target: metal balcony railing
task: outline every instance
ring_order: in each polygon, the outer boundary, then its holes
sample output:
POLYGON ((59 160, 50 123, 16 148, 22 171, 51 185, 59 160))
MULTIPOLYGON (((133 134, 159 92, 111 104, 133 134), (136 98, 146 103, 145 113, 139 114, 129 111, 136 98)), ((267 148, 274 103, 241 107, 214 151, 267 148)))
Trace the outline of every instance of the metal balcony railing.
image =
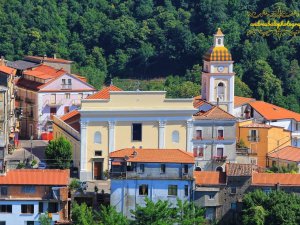
POLYGON ((248 141, 253 142, 259 142, 260 140, 259 136, 248 136, 247 135, 248 141))
POLYGON ((213 156, 213 160, 219 162, 225 162, 227 158, 227 156, 213 156))

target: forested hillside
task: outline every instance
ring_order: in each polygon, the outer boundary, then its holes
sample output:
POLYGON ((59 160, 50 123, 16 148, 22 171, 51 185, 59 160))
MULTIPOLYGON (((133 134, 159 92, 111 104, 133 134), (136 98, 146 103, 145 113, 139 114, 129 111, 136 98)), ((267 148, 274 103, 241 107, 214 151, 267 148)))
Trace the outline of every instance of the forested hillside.
MULTIPOLYGON (((289 108, 296 111, 300 111, 300 70, 299 66, 300 54, 300 35, 279 37, 272 35, 265 37, 258 35, 250 35, 246 33, 251 29, 250 24, 254 19, 249 17, 249 11, 260 12, 265 9, 271 11, 279 7, 288 12, 295 10, 300 11, 300 0, 294 0, 279 1, 273 0, 121 0, 3 0, 0 3, 0 54, 10 60, 19 59, 25 55, 46 55, 51 56, 56 53, 58 57, 75 60, 74 72, 87 76, 90 82, 99 89, 106 78, 120 78, 145 80, 160 78, 150 82, 143 82, 137 87, 147 89, 167 89, 169 96, 187 97, 197 94, 200 84, 200 71, 202 63, 202 56, 212 43, 212 36, 220 26, 226 38, 226 45, 230 50, 235 61, 236 83, 236 95, 251 96, 289 108)), ((284 19, 294 22, 299 22, 300 17, 294 17, 284 19)), ((121 86, 125 83, 115 79, 121 86)), ((292 29, 299 30, 299 26, 292 29)), ((132 88, 136 85, 127 85, 132 88)))

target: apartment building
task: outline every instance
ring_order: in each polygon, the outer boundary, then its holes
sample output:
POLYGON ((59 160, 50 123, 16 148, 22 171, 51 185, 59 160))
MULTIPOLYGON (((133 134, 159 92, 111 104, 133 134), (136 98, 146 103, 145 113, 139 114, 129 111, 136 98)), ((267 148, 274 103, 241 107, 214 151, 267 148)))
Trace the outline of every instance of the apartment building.
POLYGON ((192 154, 178 149, 141 149, 129 148, 115 151, 110 153, 111 165, 111 205, 115 207, 117 211, 132 219, 132 215, 129 211, 135 209, 137 205, 144 205, 145 203, 144 199, 146 197, 155 202, 159 200, 167 200, 176 207, 177 199, 184 201, 190 201, 192 196, 193 182, 193 178, 194 158, 192 154))
POLYGON ((47 211, 52 221, 51 225, 58 224, 70 224, 68 192, 69 170, 42 170, 23 169, 19 170, 11 170, 0 176, 0 225, 14 225, 18 224, 33 225, 41 224, 38 222, 40 216, 47 211))

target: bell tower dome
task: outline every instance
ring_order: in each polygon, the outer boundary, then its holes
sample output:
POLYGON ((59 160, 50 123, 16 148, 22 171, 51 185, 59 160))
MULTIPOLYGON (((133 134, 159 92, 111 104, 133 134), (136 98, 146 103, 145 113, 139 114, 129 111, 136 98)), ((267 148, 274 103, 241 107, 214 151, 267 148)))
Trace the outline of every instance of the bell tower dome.
POLYGON ((213 104, 218 104, 221 108, 230 113, 233 114, 234 102, 234 80, 233 63, 231 55, 228 49, 224 45, 224 35, 219 27, 217 31, 214 35, 214 40, 213 45, 206 53, 203 58, 202 84, 201 94, 203 99, 208 101, 213 104))

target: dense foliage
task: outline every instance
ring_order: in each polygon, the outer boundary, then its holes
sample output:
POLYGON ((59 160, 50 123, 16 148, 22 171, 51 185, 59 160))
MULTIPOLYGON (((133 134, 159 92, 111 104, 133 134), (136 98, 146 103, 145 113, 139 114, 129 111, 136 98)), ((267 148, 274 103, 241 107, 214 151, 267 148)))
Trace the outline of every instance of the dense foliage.
POLYGON ((45 153, 47 163, 50 168, 67 169, 69 169, 71 164, 72 156, 72 148, 71 144, 68 140, 61 136, 57 139, 50 141, 46 148, 45 153))
MULTIPOLYGON (((108 82, 113 77, 147 80, 155 78, 163 78, 160 89, 165 86, 171 97, 184 97, 198 94, 199 80, 195 80, 190 77, 191 71, 197 65, 202 65, 202 57, 212 43, 212 36, 216 31, 217 27, 221 27, 225 35, 226 45, 231 51, 235 64, 235 70, 237 74, 236 85, 236 94, 253 97, 278 104, 300 112, 299 100, 300 96, 300 71, 299 64, 300 36, 292 35, 280 37, 273 35, 265 37, 261 35, 249 35, 250 23, 258 20, 249 17, 248 11, 261 12, 265 9, 271 11, 279 7, 286 12, 298 11, 300 7, 300 2, 296 0, 272 0, 268 1, 260 0, 158 0, 87 0, 83 1, 73 0, 3 0, 0 5, 1 22, 0 27, 0 54, 10 60, 18 59, 27 54, 42 55, 46 54, 50 56, 56 53, 58 57, 75 60, 74 72, 87 76, 91 84, 100 89, 104 81, 108 82), (173 83, 163 79, 171 75, 173 83), (176 75, 180 76, 180 86, 176 75)), ((299 22, 300 17, 284 18, 292 22, 299 22)), ((157 85, 148 85, 147 89, 158 89, 157 85)), ((263 20, 274 19, 266 16, 263 20)), ((300 29, 296 27, 291 29, 300 29)))
POLYGON ((182 225, 200 225, 205 224, 204 213, 204 209, 197 207, 193 204, 186 201, 177 200, 177 206, 173 207, 168 201, 164 201, 160 200, 155 203, 149 199, 145 198, 145 206, 137 206, 135 210, 131 210, 134 220, 129 220, 121 213, 117 212, 115 208, 111 206, 100 206, 100 211, 94 211, 85 204, 78 205, 75 201, 72 205, 72 220, 75 225, 83 225, 87 224, 92 225, 139 225, 139 224, 146 225, 171 225, 175 224, 182 225))
POLYGON ((243 201, 243 225, 296 225, 300 224, 300 197, 295 194, 291 194, 281 191, 273 191, 269 193, 265 193, 260 190, 256 190, 255 192, 251 192, 245 195, 243 201))

